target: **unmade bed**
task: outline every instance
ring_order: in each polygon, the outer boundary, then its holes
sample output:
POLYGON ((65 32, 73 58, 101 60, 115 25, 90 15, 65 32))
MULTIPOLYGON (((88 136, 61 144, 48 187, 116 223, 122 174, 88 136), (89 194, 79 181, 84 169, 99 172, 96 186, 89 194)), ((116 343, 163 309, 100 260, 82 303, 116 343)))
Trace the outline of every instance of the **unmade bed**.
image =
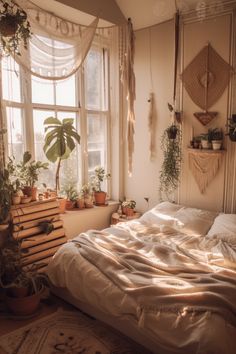
POLYGON ((59 249, 48 266, 48 274, 56 293, 88 313, 103 320, 131 337, 155 353, 163 354, 178 353, 217 354, 235 354, 236 341, 236 214, 221 214, 164 202, 144 214, 140 219, 118 224, 101 231, 91 230, 74 238, 59 249))

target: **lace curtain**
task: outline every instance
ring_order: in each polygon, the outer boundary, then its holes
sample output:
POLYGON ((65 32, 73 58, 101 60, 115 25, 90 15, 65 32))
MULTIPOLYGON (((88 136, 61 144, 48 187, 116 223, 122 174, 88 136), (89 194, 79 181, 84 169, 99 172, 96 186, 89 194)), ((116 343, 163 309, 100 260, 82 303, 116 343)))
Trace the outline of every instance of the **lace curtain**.
POLYGON ((90 48, 95 35, 99 19, 95 18, 89 26, 84 26, 67 21, 50 13, 40 9, 29 2, 18 0, 17 3, 25 9, 31 26, 32 36, 29 42, 28 49, 21 47, 21 56, 16 55, 14 59, 25 69, 35 76, 45 79, 54 80, 59 80, 67 78, 76 72, 83 62, 90 48))

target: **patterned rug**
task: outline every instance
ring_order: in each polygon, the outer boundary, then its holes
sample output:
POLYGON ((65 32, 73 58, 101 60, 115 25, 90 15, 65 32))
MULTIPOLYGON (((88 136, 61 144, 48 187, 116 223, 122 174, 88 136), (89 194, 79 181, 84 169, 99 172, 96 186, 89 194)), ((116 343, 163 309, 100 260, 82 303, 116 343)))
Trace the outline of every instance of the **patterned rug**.
POLYGON ((151 354, 140 346, 99 321, 90 318, 80 312, 65 311, 60 308, 57 312, 33 322, 31 324, 17 330, 6 335, 0 337, 0 354, 151 354))

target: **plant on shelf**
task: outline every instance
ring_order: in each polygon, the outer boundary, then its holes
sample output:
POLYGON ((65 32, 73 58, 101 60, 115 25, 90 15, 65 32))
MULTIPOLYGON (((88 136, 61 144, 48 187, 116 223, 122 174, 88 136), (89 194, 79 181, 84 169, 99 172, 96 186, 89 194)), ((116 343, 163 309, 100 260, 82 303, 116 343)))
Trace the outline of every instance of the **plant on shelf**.
POLYGON ((21 244, 11 236, 10 232, 8 237, 0 249, 0 286, 6 290, 6 297, 5 297, 7 306, 12 312, 18 315, 27 315, 31 314, 37 310, 40 302, 40 297, 44 286, 48 284, 47 276, 38 272, 38 266, 35 265, 23 267, 21 244))
POLYGON ((211 142, 209 138, 209 132, 205 133, 200 134, 200 135, 201 147, 204 149, 210 149, 211 145, 211 142))
POLYGON ((6 168, 7 169, 9 173, 9 177, 12 187, 12 203, 13 205, 20 204, 21 200, 22 192, 22 184, 19 178, 18 177, 16 164, 14 155, 13 157, 8 157, 8 162, 6 168))
POLYGON ((212 144, 213 151, 214 150, 220 150, 222 146, 223 136, 223 132, 221 128, 213 128, 208 130, 209 140, 212 144))
POLYGON ((23 185, 24 186, 22 190, 23 190, 24 195, 26 195, 31 198, 32 201, 36 200, 37 189, 36 185, 35 185, 38 180, 39 174, 41 170, 45 170, 48 169, 48 163, 33 160, 31 161, 32 156, 29 151, 26 151, 23 156, 23 160, 19 162, 16 166, 16 174, 23 185))
POLYGON ((0 36, 2 51, 4 55, 8 55, 12 53, 20 55, 20 48, 22 42, 24 47, 27 50, 28 40, 31 37, 30 24, 27 18, 27 14, 21 7, 11 0, 5 1, 2 0, 0 6, 0 36))
POLYGON ((45 132, 44 145, 43 149, 46 156, 48 160, 54 163, 57 162, 57 166, 55 180, 55 188, 57 195, 60 190, 60 169, 62 160, 65 160, 69 158, 76 145, 80 143, 80 137, 73 125, 74 119, 70 118, 66 118, 61 121, 54 117, 50 117, 45 119, 44 123, 45 127, 45 132))
POLYGON ((126 215, 127 216, 133 216, 134 214, 135 209, 136 205, 136 201, 135 201, 131 199, 126 199, 122 202, 121 207, 122 205, 122 213, 126 215))
POLYGON ((232 116, 231 117, 227 119, 227 122, 226 126, 228 129, 228 133, 225 135, 229 135, 231 141, 235 142, 236 140, 236 114, 232 114, 232 116))
POLYGON ((94 173, 91 177, 90 183, 91 183, 94 193, 95 202, 97 206, 105 205, 106 197, 107 193, 103 191, 102 190, 102 183, 103 183, 105 179, 107 179, 111 177, 111 175, 110 173, 106 173, 104 168, 102 166, 98 166, 94 168, 94 173))
POLYGON ((81 187, 77 201, 77 207, 80 209, 86 208, 90 208, 93 207, 93 193, 91 185, 88 183, 89 184, 85 184, 81 187))
POLYGON ((169 199, 169 195, 174 192, 174 190, 178 187, 180 178, 181 166, 182 157, 181 142, 181 130, 179 124, 173 123, 165 129, 162 136, 161 141, 161 148, 163 152, 163 162, 161 168, 159 177, 160 181, 160 187, 159 187, 161 199, 163 192, 169 199), (170 138, 168 133, 170 129, 174 124, 176 131, 176 136, 170 138))

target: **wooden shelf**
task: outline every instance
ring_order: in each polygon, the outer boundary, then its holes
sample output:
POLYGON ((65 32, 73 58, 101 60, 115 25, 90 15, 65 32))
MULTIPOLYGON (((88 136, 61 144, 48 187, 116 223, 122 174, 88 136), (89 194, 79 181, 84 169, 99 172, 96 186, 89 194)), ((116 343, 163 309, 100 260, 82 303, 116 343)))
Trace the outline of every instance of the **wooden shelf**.
POLYGON ((62 220, 60 220, 59 207, 56 199, 47 199, 47 200, 32 202, 26 204, 14 205, 11 209, 11 217, 13 225, 13 237, 16 239, 21 241, 23 261, 24 266, 37 263, 41 265, 45 268, 54 254, 61 245, 67 242, 67 238, 66 238, 62 220), (51 233, 47 234, 43 232, 39 224, 44 221, 50 221, 53 223, 54 229, 51 233))
POLYGON ((223 149, 218 150, 208 149, 196 149, 188 147, 188 152, 199 154, 203 153, 206 154, 222 154, 226 153, 227 150, 223 149))

